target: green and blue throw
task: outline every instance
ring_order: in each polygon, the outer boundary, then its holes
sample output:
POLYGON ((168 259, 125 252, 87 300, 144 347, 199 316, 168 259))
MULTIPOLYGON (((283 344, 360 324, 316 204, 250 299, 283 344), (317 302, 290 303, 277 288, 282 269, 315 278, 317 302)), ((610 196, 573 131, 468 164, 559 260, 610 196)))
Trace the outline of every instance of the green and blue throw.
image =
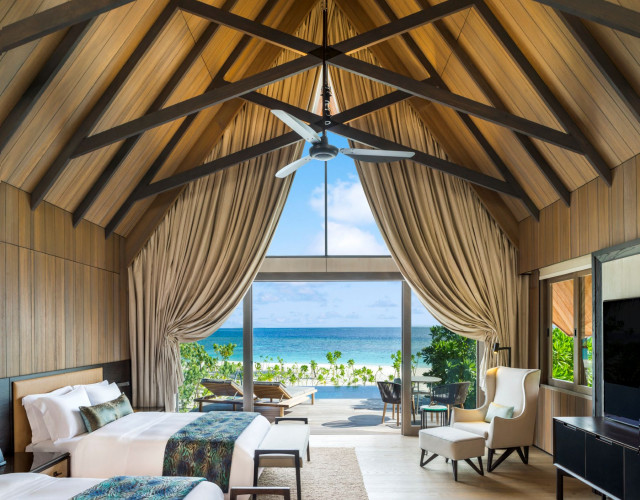
POLYGON ((228 492, 232 457, 236 440, 259 414, 248 412, 209 412, 185 426, 168 440, 165 450, 163 468, 163 476, 180 476, 203 477, 212 482, 216 483, 224 492, 228 492))
POLYGON ((103 481, 79 494, 73 497, 73 500, 84 500, 111 499, 128 500, 169 498, 179 500, 183 499, 201 482, 205 480, 202 478, 188 477, 118 476, 103 481))

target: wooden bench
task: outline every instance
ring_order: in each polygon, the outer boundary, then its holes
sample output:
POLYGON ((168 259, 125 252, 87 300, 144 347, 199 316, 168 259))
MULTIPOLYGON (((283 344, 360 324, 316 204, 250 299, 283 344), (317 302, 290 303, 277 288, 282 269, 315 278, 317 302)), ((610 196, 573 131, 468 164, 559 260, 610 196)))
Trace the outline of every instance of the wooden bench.
POLYGON ((301 500, 301 485, 300 470, 304 462, 303 457, 306 451, 307 461, 310 461, 309 439, 310 431, 307 417, 277 417, 274 425, 270 428, 262 442, 255 451, 254 458, 254 486, 257 486, 259 467, 294 467, 296 472, 296 479, 297 499, 301 500), (277 424, 288 421, 300 421, 304 424, 280 426, 277 424))

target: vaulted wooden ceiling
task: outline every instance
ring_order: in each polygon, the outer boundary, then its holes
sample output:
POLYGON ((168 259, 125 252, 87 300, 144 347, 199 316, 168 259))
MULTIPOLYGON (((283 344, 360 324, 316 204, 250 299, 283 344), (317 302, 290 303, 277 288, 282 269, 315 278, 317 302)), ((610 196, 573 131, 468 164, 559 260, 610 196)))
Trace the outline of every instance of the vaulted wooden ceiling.
MULTIPOLYGON (((314 50, 320 41, 291 37, 305 20, 318 20, 318 0, 0 0, 0 179, 31 194, 32 208, 44 200, 73 213, 75 223, 85 219, 127 237, 130 254, 138 250, 179 192, 179 184, 196 177, 188 173, 174 180, 176 172, 187 172, 202 163, 242 105, 271 105, 252 90, 319 64, 314 50), (284 66, 272 67, 281 50, 293 50, 302 55, 284 66)), ((329 0, 333 16, 344 16, 358 37, 328 42, 341 52, 332 52, 331 71, 349 71, 389 84, 389 94, 375 103, 389 105, 407 98, 448 154, 451 164, 440 165, 424 155, 414 157, 423 164, 444 169, 471 180, 484 203, 508 234, 515 238, 517 222, 560 199, 570 204, 571 192, 598 176, 610 181, 610 170, 640 152, 640 0, 443 0, 329 0), (379 66, 362 63, 360 50, 370 50, 379 66)), ((361 108, 335 117, 336 131, 374 146, 370 139, 340 123, 376 108, 364 103, 361 108)), ((241 154, 209 166, 210 171, 243 160, 241 154)), ((292 134, 249 152, 292 143, 292 134)), ((307 110, 290 109, 304 120, 316 121, 307 110)), ((317 71, 308 71, 309 78, 317 78, 317 71)))

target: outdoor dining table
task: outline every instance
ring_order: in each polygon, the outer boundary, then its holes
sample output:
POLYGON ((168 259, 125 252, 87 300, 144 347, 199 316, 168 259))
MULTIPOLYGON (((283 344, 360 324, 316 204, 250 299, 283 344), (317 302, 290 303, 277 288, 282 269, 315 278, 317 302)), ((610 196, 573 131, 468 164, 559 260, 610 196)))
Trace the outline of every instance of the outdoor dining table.
MULTIPOLYGON (((412 398, 414 394, 418 399, 414 405, 419 407, 419 402, 420 394, 431 394, 431 385, 435 383, 441 382, 442 379, 440 377, 424 375, 414 375, 411 379, 412 385, 415 384, 416 386, 416 390, 414 393, 412 390, 412 398), (427 392, 420 392, 420 384, 427 384, 428 388, 427 392)), ((414 415, 414 423, 415 421, 415 413, 414 415)))

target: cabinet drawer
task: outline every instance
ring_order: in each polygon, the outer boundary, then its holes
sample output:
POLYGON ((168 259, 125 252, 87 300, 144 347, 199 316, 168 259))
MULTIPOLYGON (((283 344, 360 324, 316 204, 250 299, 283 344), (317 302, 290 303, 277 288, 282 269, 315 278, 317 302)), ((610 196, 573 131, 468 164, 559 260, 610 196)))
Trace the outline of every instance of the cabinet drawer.
POLYGON ((625 499, 636 499, 640 498, 640 457, 636 450, 625 448, 625 499))
POLYGON ((68 477, 68 459, 66 459, 40 472, 53 477, 68 477))
POLYGON ((584 477, 585 471, 585 432, 572 426, 559 421, 554 421, 554 463, 558 464, 580 476, 584 477))
POLYGON ((586 439, 586 479, 597 487, 619 498, 623 498, 623 448, 620 446, 607 440, 588 433, 586 439))

